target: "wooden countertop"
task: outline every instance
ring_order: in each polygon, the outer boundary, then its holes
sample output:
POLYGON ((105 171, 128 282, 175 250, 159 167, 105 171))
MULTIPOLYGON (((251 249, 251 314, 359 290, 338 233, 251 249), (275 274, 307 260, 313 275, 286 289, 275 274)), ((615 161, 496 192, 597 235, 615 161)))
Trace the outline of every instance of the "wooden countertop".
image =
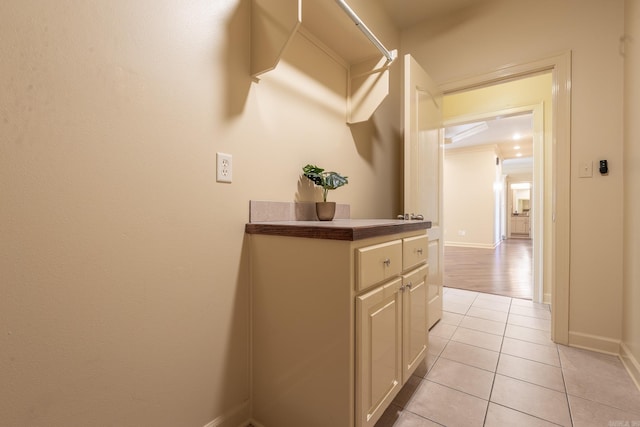
POLYGON ((294 237, 353 241, 368 238, 412 231, 431 229, 432 221, 381 219, 336 219, 332 221, 280 221, 247 223, 244 231, 249 234, 261 234, 294 237))

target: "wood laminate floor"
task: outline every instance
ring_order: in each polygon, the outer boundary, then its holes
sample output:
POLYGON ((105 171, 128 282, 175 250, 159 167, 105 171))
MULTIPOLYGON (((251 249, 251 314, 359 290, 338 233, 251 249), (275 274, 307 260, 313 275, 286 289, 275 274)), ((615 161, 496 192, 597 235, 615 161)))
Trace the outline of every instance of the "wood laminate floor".
POLYGON ((533 268, 532 239, 509 239, 504 241, 494 249, 489 249, 445 246, 444 253, 444 286, 448 287, 519 298, 531 299, 533 286, 533 268))

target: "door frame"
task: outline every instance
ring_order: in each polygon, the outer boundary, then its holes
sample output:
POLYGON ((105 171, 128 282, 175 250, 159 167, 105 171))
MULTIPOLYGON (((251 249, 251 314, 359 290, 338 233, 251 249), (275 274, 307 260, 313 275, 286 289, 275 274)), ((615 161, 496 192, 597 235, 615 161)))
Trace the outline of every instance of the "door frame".
POLYGON ((552 270, 551 297, 551 310, 552 314, 551 337, 554 342, 568 345, 569 331, 570 250, 570 202, 571 188, 570 184, 571 108, 571 51, 569 50, 549 57, 529 62, 505 66, 484 74, 445 83, 439 86, 444 95, 469 90, 530 76, 540 72, 552 71, 552 172, 552 231, 551 235, 552 265, 547 267, 552 270))

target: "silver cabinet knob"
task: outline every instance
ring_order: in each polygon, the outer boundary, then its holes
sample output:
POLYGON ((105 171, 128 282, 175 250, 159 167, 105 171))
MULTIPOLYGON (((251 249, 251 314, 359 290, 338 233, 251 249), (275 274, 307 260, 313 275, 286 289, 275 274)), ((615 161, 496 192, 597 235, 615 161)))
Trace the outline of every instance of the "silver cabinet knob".
POLYGON ((387 258, 387 260, 386 258, 383 262, 383 265, 384 263, 387 267, 390 266, 391 260, 387 258))

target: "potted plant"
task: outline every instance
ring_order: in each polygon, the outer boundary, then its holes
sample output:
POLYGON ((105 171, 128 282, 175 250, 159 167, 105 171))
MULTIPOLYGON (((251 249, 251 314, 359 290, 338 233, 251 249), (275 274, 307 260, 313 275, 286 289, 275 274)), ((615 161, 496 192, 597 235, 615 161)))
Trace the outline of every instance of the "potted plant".
POLYGON ((331 221, 335 214, 336 202, 327 202, 328 191, 336 189, 348 183, 348 177, 340 175, 339 173, 331 171, 326 171, 322 168, 309 164, 303 167, 304 176, 310 180, 316 185, 322 187, 323 191, 323 202, 316 202, 316 212, 319 220, 324 221, 331 221))

